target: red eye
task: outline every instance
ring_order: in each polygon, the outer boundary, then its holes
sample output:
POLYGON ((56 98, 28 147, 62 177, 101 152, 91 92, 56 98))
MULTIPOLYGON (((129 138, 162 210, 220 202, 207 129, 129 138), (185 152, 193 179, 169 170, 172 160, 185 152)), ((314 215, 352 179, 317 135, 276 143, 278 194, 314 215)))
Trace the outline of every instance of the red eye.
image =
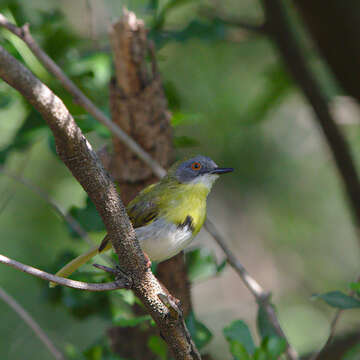
POLYGON ((197 171, 201 169, 201 164, 198 162, 193 162, 191 166, 192 170, 193 170, 197 171))

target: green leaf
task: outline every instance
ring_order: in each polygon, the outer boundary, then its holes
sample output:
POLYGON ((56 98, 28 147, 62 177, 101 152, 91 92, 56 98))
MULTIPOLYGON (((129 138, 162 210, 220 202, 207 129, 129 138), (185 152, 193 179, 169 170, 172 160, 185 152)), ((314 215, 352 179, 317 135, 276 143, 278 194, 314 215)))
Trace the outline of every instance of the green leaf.
POLYGON ((265 339, 264 343, 266 351, 270 357, 270 358, 275 360, 282 354, 283 354, 286 349, 286 340, 277 336, 272 336, 272 337, 265 339))
POLYGON ((357 344, 350 348, 345 354, 342 358, 342 360, 359 360, 360 358, 360 343, 357 343, 357 344))
POLYGON ((255 350, 255 347, 253 339, 250 331, 248 327, 244 321, 239 320, 235 320, 228 326, 224 328, 223 332, 225 337, 229 342, 231 341, 235 341, 243 345, 249 354, 253 354, 255 350))
POLYGON ((230 347, 230 351, 233 356, 234 356, 235 360, 250 360, 251 358, 246 349, 242 344, 237 341, 233 340, 230 340, 229 343, 230 347))
MULTIPOLYGON (((277 336, 277 333, 273 325, 270 321, 268 315, 264 306, 260 304, 259 304, 258 308, 257 317, 257 329, 259 334, 262 339, 267 338, 265 337, 277 336)), ((274 307, 272 304, 270 306, 274 307)))
POLYGON ((360 282, 351 282, 349 285, 349 286, 351 290, 356 292, 356 293, 360 294, 360 282))
POLYGON ((200 349, 210 342, 212 338, 212 334, 208 328, 202 323, 196 319, 194 314, 195 313, 191 312, 190 313, 186 319, 186 324, 191 335, 197 347, 200 349))
POLYGON ((261 348, 257 348, 254 354, 253 359, 256 360, 269 360, 267 355, 266 350, 260 347, 261 348))
POLYGON ((208 278, 216 275, 218 271, 218 266, 216 260, 214 256, 208 249, 204 248, 199 248, 193 250, 186 253, 186 262, 188 273, 189 279, 191 282, 204 280, 208 278))
MULTIPOLYGON (((105 229, 104 225, 97 211, 95 206, 91 200, 88 197, 86 201, 86 206, 83 208, 73 207, 70 209, 70 213, 82 226, 87 232, 95 232, 104 231, 105 229)), ((77 238, 80 236, 75 232, 70 228, 69 228, 70 232, 73 237, 77 238)))
POLYGON ((167 358, 167 346, 165 342, 159 336, 155 336, 153 335, 149 337, 147 344, 149 348, 155 355, 159 356, 159 359, 164 360, 168 359, 167 358))
POLYGON ((149 321, 151 320, 151 316, 149 315, 144 315, 142 316, 130 318, 129 319, 123 318, 115 317, 114 321, 115 325, 122 327, 134 327, 149 321))
POLYGON ((333 291, 328 293, 320 294, 316 294, 311 297, 317 299, 319 298, 323 300, 329 305, 336 308, 345 309, 359 308, 360 306, 360 300, 357 299, 351 296, 345 294, 340 291, 333 291))

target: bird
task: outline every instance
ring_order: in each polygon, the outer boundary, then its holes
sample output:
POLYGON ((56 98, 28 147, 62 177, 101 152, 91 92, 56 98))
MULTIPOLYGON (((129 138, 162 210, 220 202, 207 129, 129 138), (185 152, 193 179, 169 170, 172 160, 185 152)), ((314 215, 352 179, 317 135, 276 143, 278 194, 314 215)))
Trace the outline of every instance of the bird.
MULTIPOLYGON (((174 256, 186 248, 200 231, 205 221, 207 198, 215 181, 219 178, 219 175, 232 172, 234 168, 220 168, 211 158, 201 155, 197 155, 174 163, 163 178, 159 182, 150 185, 141 191, 137 195, 128 205, 126 209, 133 226, 141 248, 149 261, 161 262, 174 256)), ((100 246, 96 246, 74 259, 57 272, 56 275, 62 277, 68 277, 81 266, 98 254, 111 249, 111 241, 106 235, 100 246)), ((52 282, 50 286, 55 286, 52 282)))

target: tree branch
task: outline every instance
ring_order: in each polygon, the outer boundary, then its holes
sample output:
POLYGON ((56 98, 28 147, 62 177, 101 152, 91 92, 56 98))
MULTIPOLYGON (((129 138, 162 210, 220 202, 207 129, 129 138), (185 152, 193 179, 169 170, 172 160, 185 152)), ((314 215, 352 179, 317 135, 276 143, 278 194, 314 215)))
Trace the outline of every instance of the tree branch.
POLYGON ((48 124, 54 135, 57 152, 62 160, 82 186, 96 207, 103 221, 114 248, 118 256, 120 265, 131 277, 133 283, 132 288, 135 293, 143 303, 159 327, 163 336, 173 353, 175 360, 185 360, 201 359, 194 345, 188 339, 181 322, 168 316, 170 311, 160 300, 158 296, 164 292, 163 288, 146 265, 146 261, 143 253, 136 238, 134 230, 115 186, 103 168, 97 156, 61 100, 54 94, 27 69, 0 46, 0 77, 17 90, 37 109, 48 124))
POLYGON ((113 290, 125 288, 130 288, 129 280, 125 278, 117 280, 113 282, 105 283, 89 283, 78 281, 73 280, 61 277, 51 274, 30 266, 17 261, 3 255, 0 255, 0 263, 4 264, 36 277, 40 278, 47 281, 57 283, 57 284, 76 289, 96 292, 113 290))
POLYGON ((30 33, 29 24, 26 24, 21 27, 16 26, 7 20, 5 16, 0 13, 0 26, 5 28, 23 40, 46 69, 57 78, 68 92, 74 96, 74 100, 91 114, 96 119, 110 130, 115 135, 151 168, 155 175, 162 178, 167 172, 159 166, 155 160, 145 151, 128 135, 118 126, 114 123, 87 98, 83 92, 72 82, 62 70, 41 48, 36 42, 30 33))
POLYGON ((17 313, 28 326, 32 329, 35 334, 46 347, 56 360, 65 360, 65 358, 61 352, 57 348, 44 331, 28 312, 10 295, 0 286, 0 298, 17 313))
POLYGON ((322 130, 327 143, 332 154, 338 171, 344 186, 346 195, 353 211, 358 239, 360 242, 360 186, 359 177, 354 162, 352 158, 350 149, 340 129, 337 125, 329 110, 327 100, 323 94, 318 83, 307 65, 306 59, 297 43, 295 38, 289 25, 282 4, 280 0, 263 0, 267 30, 283 60, 287 69, 295 81, 299 86, 313 109, 316 116, 314 119, 318 124, 322 130))
POLYGON ((286 341, 288 357, 293 360, 298 358, 296 351, 289 343, 282 329, 278 320, 273 306, 270 301, 270 293, 265 291, 257 281, 253 278, 250 275, 245 268, 229 249, 224 240, 215 226, 208 218, 205 223, 205 227, 225 253, 227 262, 233 267, 256 300, 259 306, 263 306, 268 316, 268 318, 278 335, 286 341))
MULTIPOLYGON (((7 170, 2 166, 0 166, 0 172, 16 181, 17 182, 23 185, 35 194, 37 195, 53 208, 56 213, 60 215, 71 228, 77 234, 89 245, 94 247, 94 243, 91 239, 88 234, 76 219, 59 206, 48 194, 36 185, 21 176, 11 172, 7 170)), ((109 264, 114 265, 113 261, 110 257, 102 253, 98 255, 109 264)))

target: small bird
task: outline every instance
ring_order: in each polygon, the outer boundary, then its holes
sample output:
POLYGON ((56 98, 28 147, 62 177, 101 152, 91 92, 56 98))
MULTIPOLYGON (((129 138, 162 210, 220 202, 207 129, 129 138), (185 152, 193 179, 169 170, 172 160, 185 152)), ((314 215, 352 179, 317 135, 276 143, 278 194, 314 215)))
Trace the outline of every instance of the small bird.
MULTIPOLYGON (((199 232, 202 227, 206 217, 206 203, 207 197, 214 183, 221 174, 232 172, 232 168, 219 168, 214 161, 208 157, 199 155, 186 160, 176 162, 169 170, 166 176, 157 183, 150 185, 140 192, 128 205, 126 209, 135 230, 137 238, 143 251, 150 261, 161 262, 174 256, 187 247, 199 232)), ((106 235, 99 248, 96 246, 73 260, 56 273, 57 276, 68 277, 78 268, 99 253, 111 249, 111 242, 106 235)))

